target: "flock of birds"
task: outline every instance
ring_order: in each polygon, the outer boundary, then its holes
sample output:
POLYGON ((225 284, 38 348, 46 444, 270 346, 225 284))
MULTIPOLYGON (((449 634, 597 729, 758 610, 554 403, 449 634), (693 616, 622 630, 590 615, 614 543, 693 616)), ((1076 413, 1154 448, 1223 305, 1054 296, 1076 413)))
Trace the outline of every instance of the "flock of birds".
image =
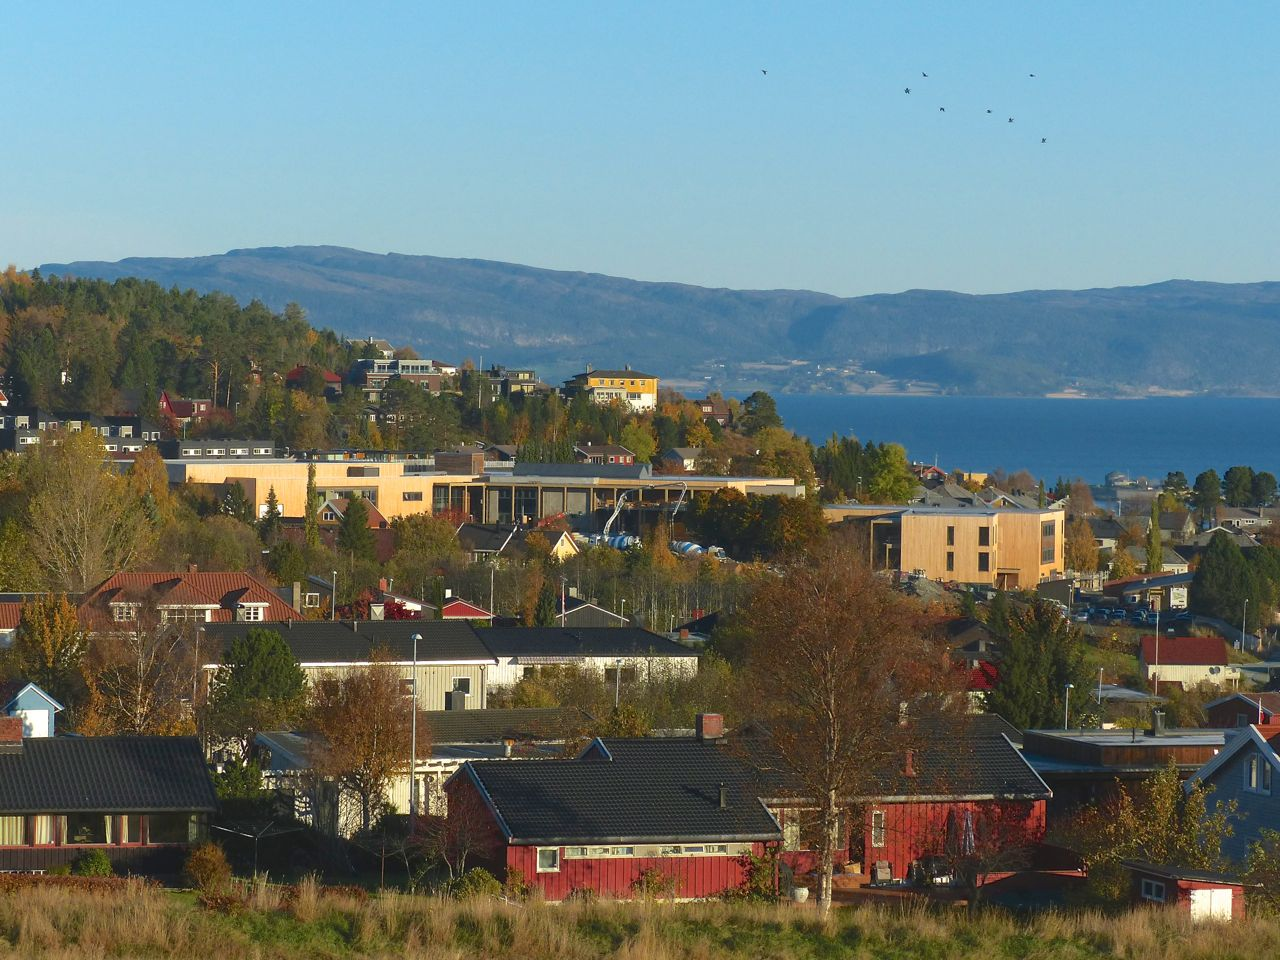
MULTIPOLYGON (((912 94, 912 90, 910 86, 906 86, 903 92, 908 95, 912 94)), ((1015 118, 1011 116, 1007 120, 1008 125, 1015 123, 1015 118)), ((1040 144, 1047 144, 1047 137, 1040 137, 1040 144)), ((921 76, 924 80, 929 78, 928 73, 922 71, 921 76)), ((939 112, 946 113, 946 107, 944 106, 939 106, 939 112)), ((1031 73, 1027 75, 1029 79, 1035 79, 1037 74, 1031 73)), ((992 109, 986 108, 985 113, 990 116, 993 112, 992 109)), ((767 69, 761 68, 762 75, 767 76, 768 72, 767 69)))

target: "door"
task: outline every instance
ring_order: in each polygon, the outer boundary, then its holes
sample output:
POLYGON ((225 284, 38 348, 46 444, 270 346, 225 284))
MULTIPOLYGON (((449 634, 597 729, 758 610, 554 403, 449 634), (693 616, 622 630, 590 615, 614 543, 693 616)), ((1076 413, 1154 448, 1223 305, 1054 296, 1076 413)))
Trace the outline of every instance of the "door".
POLYGON ((1232 899, 1233 891, 1229 889, 1199 889, 1191 891, 1191 916, 1193 920, 1230 920, 1232 915, 1232 899))

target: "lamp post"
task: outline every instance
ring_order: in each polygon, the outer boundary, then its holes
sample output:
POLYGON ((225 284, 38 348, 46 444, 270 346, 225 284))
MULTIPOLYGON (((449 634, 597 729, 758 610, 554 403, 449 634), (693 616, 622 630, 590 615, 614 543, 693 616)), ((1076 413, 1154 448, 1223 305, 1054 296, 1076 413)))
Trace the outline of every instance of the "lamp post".
POLYGON ((626 614, 625 616, 626 599, 624 596, 621 600, 621 613, 623 621, 623 626, 627 625, 626 614))
POLYGON ((615 659, 615 713, 619 709, 620 697, 620 679, 622 666, 624 662, 621 658, 615 659))
POLYGON ((421 635, 415 632, 411 637, 413 666, 412 679, 411 749, 411 759, 409 773, 409 809, 410 829, 412 830, 416 822, 417 808, 416 783, 416 732, 418 709, 417 668, 418 652, 418 643, 421 639, 421 635))
POLYGON ((1098 693, 1099 715, 1099 727, 1103 727, 1102 693, 1104 668, 1100 666, 1099 670, 1098 693))
POLYGON ((1244 642, 1247 628, 1247 620, 1248 598, 1246 597, 1243 603, 1243 608, 1241 634, 1239 649, 1243 649, 1244 642))
POLYGON ((1064 731, 1069 729, 1069 706, 1070 692, 1075 686, 1071 683, 1066 683, 1064 689, 1065 696, 1064 703, 1064 723, 1063 727, 1064 731))
POLYGON ((332 574, 331 599, 331 621, 336 619, 336 598, 337 576, 337 571, 333 569, 332 574))

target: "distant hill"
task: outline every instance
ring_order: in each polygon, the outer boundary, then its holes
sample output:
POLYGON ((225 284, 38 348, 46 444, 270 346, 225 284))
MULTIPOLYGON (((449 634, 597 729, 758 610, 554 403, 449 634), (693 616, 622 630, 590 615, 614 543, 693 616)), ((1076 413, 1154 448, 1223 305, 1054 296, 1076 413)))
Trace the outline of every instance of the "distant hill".
POLYGON ((589 362, 601 367, 630 364, 684 388, 769 389, 804 392, 941 392, 989 395, 1039 395, 1061 391, 1116 396, 1171 392, 1279 395, 1280 283, 1223 284, 1175 280, 1148 286, 1076 291, 1036 291, 980 296, 921 290, 846 299, 806 290, 745 291, 639 281, 487 261, 370 253, 338 247, 253 248, 198 258, 130 258, 122 261, 42 265, 41 273, 113 279, 132 275, 203 292, 221 290, 244 302, 258 298, 276 311, 292 300, 305 308, 312 322, 352 336, 377 335, 436 358, 535 365, 546 380, 561 379, 589 362))

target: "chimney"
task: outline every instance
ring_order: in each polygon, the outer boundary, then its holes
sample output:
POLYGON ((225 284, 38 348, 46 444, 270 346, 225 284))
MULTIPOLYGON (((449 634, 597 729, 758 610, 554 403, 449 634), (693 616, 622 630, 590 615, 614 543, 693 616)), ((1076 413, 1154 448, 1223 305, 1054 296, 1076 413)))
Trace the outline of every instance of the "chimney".
POLYGON ((291 606, 296 611, 300 611, 303 609, 302 584, 300 581, 293 581, 291 589, 291 606))
POLYGON ((688 640, 690 636, 689 628, 681 628, 679 631, 679 639, 684 640, 688 640))
POLYGON ((512 738, 508 737, 503 739, 504 756, 508 758, 512 756, 514 746, 516 741, 512 738))
POLYGON ((388 579, 384 577, 378 579, 378 588, 381 593, 386 593, 390 592, 390 587, 388 579))
POLYGON ((705 713, 696 715, 695 726, 697 738, 702 741, 716 741, 724 736, 724 728, 723 715, 716 713, 705 713))
POLYGON ((1161 710, 1152 710, 1152 726, 1149 735, 1156 737, 1164 735, 1166 731, 1165 722, 1165 713, 1161 710))
POLYGON ((444 595, 445 599, 451 599, 453 595, 451 588, 444 588, 444 595))
POLYGON ((188 565, 187 572, 190 574, 195 574, 199 572, 198 568, 198 564, 194 563, 189 563, 188 565))
POLYGON ((907 749, 905 755, 905 761, 903 769, 904 776, 912 778, 917 776, 914 766, 914 749, 907 749))
POLYGON ((20 716, 0 716, 0 752, 12 752, 16 749, 21 749, 24 731, 24 719, 20 716))
POLYGON ((719 806, 722 810, 727 809, 728 805, 727 798, 727 789, 725 783, 720 782, 719 787, 719 806))

